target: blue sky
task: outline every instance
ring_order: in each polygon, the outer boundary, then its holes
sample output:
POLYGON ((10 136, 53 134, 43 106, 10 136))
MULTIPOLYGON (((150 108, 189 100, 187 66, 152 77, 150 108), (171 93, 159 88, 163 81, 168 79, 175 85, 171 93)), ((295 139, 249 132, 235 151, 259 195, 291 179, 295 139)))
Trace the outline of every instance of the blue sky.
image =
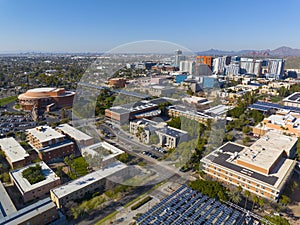
POLYGON ((227 50, 256 49, 272 49, 282 46, 289 46, 295 48, 300 48, 300 0, 290 0, 283 1, 275 0, 214 0, 150 0, 146 1, 128 0, 109 0, 105 1, 85 0, 0 0, 0 52, 33 51, 66 52, 102 52, 124 43, 142 40, 161 40, 174 42, 196 51, 206 50, 212 48, 227 50))

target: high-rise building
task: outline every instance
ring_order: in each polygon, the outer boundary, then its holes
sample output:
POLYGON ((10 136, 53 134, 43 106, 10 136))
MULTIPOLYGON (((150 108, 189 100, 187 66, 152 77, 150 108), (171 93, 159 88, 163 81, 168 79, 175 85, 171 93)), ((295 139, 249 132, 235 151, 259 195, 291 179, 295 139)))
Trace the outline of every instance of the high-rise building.
POLYGON ((211 56, 197 56, 196 59, 196 64, 203 64, 208 65, 210 69, 212 69, 213 61, 213 57, 211 56))
POLYGON ((268 72, 271 74, 283 75, 284 71, 285 60, 283 59, 269 59, 268 64, 268 70, 269 68, 268 72))
POLYGON ((178 50, 175 51, 175 66, 179 67, 180 65, 180 61, 185 60, 185 58, 182 54, 182 51, 178 49, 178 50))
POLYGON ((231 58, 230 56, 224 56, 222 57, 218 57, 213 59, 213 73, 216 74, 223 74, 221 75, 225 74, 226 68, 226 66, 230 64, 231 58))
POLYGON ((256 74, 254 75, 259 76, 261 75, 262 65, 262 60, 257 60, 249 58, 241 58, 240 65, 240 72, 243 74, 249 73, 252 74, 256 74))
POLYGON ((239 75, 240 73, 239 74, 240 70, 240 65, 238 61, 233 61, 235 62, 231 62, 231 64, 226 67, 226 74, 229 75, 239 75))
POLYGON ((196 61, 188 60, 183 60, 185 61, 180 61, 180 71, 184 72, 188 72, 190 74, 194 74, 195 62, 196 61))

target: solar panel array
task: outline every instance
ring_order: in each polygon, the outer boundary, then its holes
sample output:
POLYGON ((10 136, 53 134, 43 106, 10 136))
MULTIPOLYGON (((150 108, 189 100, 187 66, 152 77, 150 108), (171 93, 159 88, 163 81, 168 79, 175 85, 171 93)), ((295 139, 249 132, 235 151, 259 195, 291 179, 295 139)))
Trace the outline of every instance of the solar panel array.
POLYGON ((253 109, 257 109, 255 110, 266 112, 272 109, 278 110, 281 109, 285 110, 289 110, 293 112, 300 113, 300 108, 297 107, 287 106, 282 105, 273 103, 265 102, 261 102, 259 101, 249 106, 248 108, 253 109))
POLYGON ((224 224, 228 225, 237 224, 243 224, 245 217, 244 213, 238 211, 233 209, 226 205, 221 203, 213 198, 210 198, 197 192, 190 188, 184 185, 163 200, 137 219, 136 221, 138 225, 170 225, 168 224, 177 225, 199 225, 224 224))

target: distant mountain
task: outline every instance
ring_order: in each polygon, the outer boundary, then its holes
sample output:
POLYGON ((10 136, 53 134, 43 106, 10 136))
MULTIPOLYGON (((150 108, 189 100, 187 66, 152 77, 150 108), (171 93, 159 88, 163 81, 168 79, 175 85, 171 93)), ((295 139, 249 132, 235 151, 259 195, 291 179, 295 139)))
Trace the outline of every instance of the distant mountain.
POLYGON ((262 50, 250 50, 230 51, 226 51, 214 49, 206 50, 208 51, 197 52, 198 55, 209 55, 213 56, 222 55, 230 55, 247 56, 258 57, 277 56, 281 57, 294 56, 300 56, 300 49, 295 49, 288 47, 283 46, 273 50, 268 49, 262 50))
POLYGON ((274 56, 300 56, 300 49, 294 49, 289 47, 283 46, 271 51, 270 54, 274 56))

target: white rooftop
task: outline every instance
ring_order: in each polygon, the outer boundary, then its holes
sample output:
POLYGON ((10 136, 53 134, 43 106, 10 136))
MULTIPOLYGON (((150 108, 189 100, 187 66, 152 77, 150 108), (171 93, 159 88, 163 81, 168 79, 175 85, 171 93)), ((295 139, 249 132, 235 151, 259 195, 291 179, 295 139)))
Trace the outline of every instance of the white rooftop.
POLYGON ((109 176, 114 174, 115 173, 124 169, 127 167, 126 165, 118 161, 117 161, 104 168, 102 168, 70 182, 58 187, 51 190, 53 194, 54 194, 58 197, 56 198, 61 198, 73 192, 75 192, 81 189, 109 176))
POLYGON ((0 139, 0 145, 1 149, 5 152, 5 155, 9 158, 12 163, 15 162, 17 162, 26 158, 24 157, 29 157, 29 155, 25 150, 13 137, 8 137, 10 138, 6 138, 0 139))
POLYGON ((0 208, 1 206, 2 210, 0 210, 0 218, 2 218, 13 213, 17 211, 6 190, 0 180, 0 208))
POLYGON ((43 88, 36 88, 28 90, 28 92, 51 92, 55 90, 56 90, 56 88, 50 87, 45 87, 43 88))
POLYGON ((292 147, 297 143, 298 139, 294 137, 283 135, 277 132, 268 132, 267 134, 258 140, 252 145, 243 149, 239 155, 239 161, 242 161, 266 170, 269 170, 271 167, 277 160, 281 154, 285 151, 289 152, 292 147))
POLYGON ((26 131, 35 137, 41 142, 44 142, 49 141, 53 139, 64 138, 65 136, 54 129, 48 126, 40 126, 35 128, 27 129, 26 131))
POLYGON ((23 193, 24 193, 32 190, 45 185, 52 182, 60 179, 47 165, 47 164, 42 161, 37 163, 36 163, 10 172, 10 173, 13 178, 16 185, 22 194, 23 193), (22 172, 29 167, 36 166, 34 165, 38 164, 41 166, 43 175, 44 175, 46 179, 37 183, 31 185, 27 179, 23 177, 22 172))
POLYGON ((87 152, 85 153, 90 154, 94 156, 98 156, 99 155, 97 151, 95 149, 102 147, 107 150, 111 152, 112 153, 107 156, 105 156, 102 160, 104 161, 117 156, 124 153, 124 151, 106 142, 100 142, 86 147, 84 148, 82 148, 82 153, 87 152))
POLYGON ((225 114, 229 109, 230 111, 231 107, 224 105, 218 105, 216 106, 211 108, 203 111, 206 113, 211 113, 216 115, 220 115, 225 114))
POLYGON ((79 141, 83 140, 87 140, 92 139, 94 138, 90 136, 77 129, 72 126, 71 126, 68 124, 62 124, 58 126, 57 125, 57 129, 59 129, 60 130, 74 139, 79 141))
POLYGON ((49 197, 39 201, 19 210, 16 212, 1 219, 0 217, 0 224, 10 225, 21 224, 25 224, 26 222, 32 218, 42 214, 45 213, 51 209, 56 207, 49 197))

